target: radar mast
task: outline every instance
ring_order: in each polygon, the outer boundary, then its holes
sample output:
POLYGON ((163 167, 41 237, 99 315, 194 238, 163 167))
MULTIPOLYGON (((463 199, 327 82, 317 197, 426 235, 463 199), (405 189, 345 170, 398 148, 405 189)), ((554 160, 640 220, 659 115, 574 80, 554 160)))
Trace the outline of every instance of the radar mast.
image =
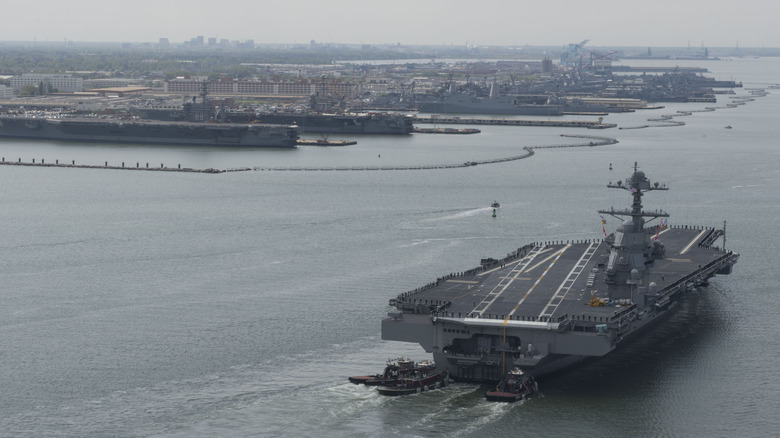
MULTIPOLYGON (((642 294, 646 290, 649 271, 655 260, 664 258, 665 251, 662 243, 654 238, 660 226, 650 229, 645 229, 645 224, 655 219, 669 217, 668 213, 661 210, 647 212, 643 210, 642 199, 644 192, 669 189, 665 184, 651 183, 635 161, 633 174, 625 181, 610 182, 607 187, 626 190, 632 194, 633 202, 630 209, 618 210, 599 210, 599 213, 610 215, 619 219, 626 218, 610 240, 611 248, 606 273, 606 281, 610 297, 614 299, 634 299, 636 294, 642 294)), ((638 300, 639 307, 643 307, 643 300, 638 300)))

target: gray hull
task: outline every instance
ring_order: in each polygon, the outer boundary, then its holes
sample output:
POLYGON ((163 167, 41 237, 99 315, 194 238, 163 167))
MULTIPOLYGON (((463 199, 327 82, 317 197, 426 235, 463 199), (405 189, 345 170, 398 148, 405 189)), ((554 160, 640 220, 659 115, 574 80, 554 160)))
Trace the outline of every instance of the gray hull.
POLYGON ((175 122, 131 121, 92 119, 52 119, 21 117, 0 117, 0 138, 13 138, 64 141, 180 145, 290 148, 295 147, 298 137, 298 128, 288 126, 256 124, 248 125, 236 124, 175 122))
POLYGON ((558 105, 540 104, 519 104, 509 97, 489 98, 475 97, 463 94, 445 95, 439 99, 429 100, 422 100, 417 102, 417 108, 420 112, 444 114, 492 114, 515 115, 558 116, 563 114, 562 107, 558 105))
POLYGON ((307 114, 271 113, 269 114, 258 114, 257 119, 264 123, 274 123, 296 125, 304 133, 343 134, 372 135, 410 135, 413 131, 413 120, 410 116, 399 114, 357 114, 351 115, 307 114))
POLYGON ((651 330, 677 309, 677 303, 707 284, 710 278, 731 273, 739 255, 715 246, 714 242, 726 231, 701 227, 645 227, 645 218, 668 217, 660 210, 644 212, 641 201, 642 191, 666 190, 665 186, 651 184, 639 170, 626 182, 608 186, 630 191, 634 201, 631 209, 599 211, 618 218, 629 216, 609 239, 572 242, 535 242, 513 251, 503 260, 483 259, 481 266, 467 271, 447 275, 417 289, 400 294, 389 303, 396 308, 382 322, 382 339, 418 343, 433 356, 437 366, 446 369, 454 380, 475 381, 498 381, 509 369, 518 368, 535 377, 558 371, 589 357, 605 356, 642 333, 651 330))

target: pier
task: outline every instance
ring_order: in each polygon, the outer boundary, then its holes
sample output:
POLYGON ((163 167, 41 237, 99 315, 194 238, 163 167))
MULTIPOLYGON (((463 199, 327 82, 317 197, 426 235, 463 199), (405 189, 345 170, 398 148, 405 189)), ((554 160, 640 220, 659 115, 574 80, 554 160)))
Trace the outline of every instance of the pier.
POLYGON ((338 140, 316 139, 298 139, 296 144, 299 146, 339 146, 356 145, 358 141, 350 140, 338 140))
POLYGON ((413 133, 430 134, 473 134, 480 133, 481 130, 473 128, 460 128, 462 129, 454 128, 422 128, 416 127, 413 129, 413 133))
POLYGON ((601 118, 595 121, 579 120, 548 120, 526 119, 508 119, 504 118, 492 119, 431 116, 429 117, 414 117, 414 123, 438 124, 462 124, 485 125, 516 126, 547 127, 571 127, 593 129, 606 129, 618 126, 612 123, 603 123, 601 118))

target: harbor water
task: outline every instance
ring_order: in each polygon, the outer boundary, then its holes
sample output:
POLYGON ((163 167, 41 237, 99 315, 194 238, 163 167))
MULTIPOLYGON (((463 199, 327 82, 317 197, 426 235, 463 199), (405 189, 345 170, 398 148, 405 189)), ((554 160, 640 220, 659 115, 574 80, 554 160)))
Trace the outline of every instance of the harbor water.
MULTIPOLYGON (((780 82, 780 58, 641 62, 653 65, 707 66, 716 79, 743 81, 735 97, 750 97, 754 88, 768 93, 733 108, 731 95, 718 95, 718 103, 675 103, 659 109, 607 115, 604 121, 624 128, 652 124, 647 119, 688 110, 683 126, 599 130, 485 126, 480 134, 359 137, 357 146, 301 147, 292 150, 168 147, 21 141, 0 141, 0 154, 8 161, 36 159, 96 165, 121 162, 199 168, 402 167, 460 163, 523 155, 523 147, 578 143, 560 134, 611 136, 620 143, 594 147, 539 149, 531 157, 502 163, 436 170, 250 171, 213 174, 9 166, 0 166, 2 239, 0 243, 0 437, 385 436, 773 436, 780 427, 780 330, 775 322, 778 307, 777 272, 780 220, 779 90, 768 86, 780 82), (636 161, 652 180, 670 184, 670 191, 646 194, 644 208, 668 211, 670 225, 727 226, 726 247, 742 255, 731 276, 717 276, 657 329, 607 356, 540 380, 541 395, 516 404, 488 403, 484 398, 487 385, 456 383, 438 391, 403 397, 381 397, 374 388, 348 384, 347 376, 380 372, 388 358, 431 359, 418 345, 381 340, 380 321, 391 309, 387 300, 447 274, 476 267, 482 257, 500 258, 528 242, 603 238, 598 209, 626 207, 631 199, 605 185, 630 176, 636 161), (494 219, 490 205, 496 199, 501 205, 494 219)), ((607 230, 619 224, 610 218, 607 230)))

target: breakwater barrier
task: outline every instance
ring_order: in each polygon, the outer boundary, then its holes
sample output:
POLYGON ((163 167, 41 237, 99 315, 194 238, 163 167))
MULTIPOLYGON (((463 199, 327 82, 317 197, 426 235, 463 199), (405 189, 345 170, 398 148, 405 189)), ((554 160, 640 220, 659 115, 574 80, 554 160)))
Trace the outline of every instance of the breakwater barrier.
POLYGON ((175 167, 166 167, 164 163, 160 163, 160 166, 152 165, 148 162, 142 163, 136 161, 135 166, 131 165, 126 166, 124 161, 120 166, 110 165, 107 161, 102 165, 76 164, 75 159, 68 162, 60 162, 60 160, 51 160, 47 162, 45 159, 33 159, 28 162, 19 158, 15 161, 7 161, 4 156, 0 160, 0 165, 19 166, 48 167, 94 169, 127 170, 145 171, 170 172, 212 173, 220 173, 234 171, 247 171, 251 168, 238 168, 221 170, 212 168, 202 169, 198 169, 183 167, 179 164, 175 167))
POLYGON ((591 147, 601 146, 615 144, 619 143, 617 139, 609 137, 561 134, 561 137, 568 138, 584 139, 586 142, 538 146, 523 146, 524 154, 493 159, 468 161, 460 163, 411 166, 352 166, 318 167, 254 167, 253 170, 260 171, 376 171, 399 170, 424 170, 449 169, 470 167, 480 165, 492 164, 508 162, 528 158, 534 155, 536 149, 549 149, 591 147))
POLYGON ((647 119, 648 122, 654 122, 648 124, 635 126, 619 127, 620 130, 637 129, 641 129, 655 127, 665 127, 684 126, 685 122, 678 120, 673 120, 676 118, 690 116, 695 113, 712 112, 720 109, 735 108, 746 104, 755 100, 756 97, 765 97, 768 93, 763 89, 747 89, 751 96, 730 96, 731 102, 727 103, 723 106, 707 106, 702 109, 692 110, 679 110, 675 113, 647 119))
POLYGON ((215 174, 228 172, 253 171, 376 171, 399 170, 427 170, 460 168, 514 161, 527 158, 533 156, 536 149, 551 149, 593 147, 615 144, 619 143, 617 139, 609 137, 561 134, 561 138, 568 138, 585 140, 580 142, 552 145, 530 146, 522 146, 523 154, 492 159, 468 161, 459 163, 410 166, 348 166, 326 167, 264 167, 260 166, 250 167, 238 167, 223 169, 208 168, 204 169, 199 169, 183 167, 179 164, 175 167, 166 167, 163 162, 159 166, 138 162, 127 164, 123 162, 118 166, 105 161, 103 165, 85 164, 76 164, 75 159, 68 162, 61 162, 57 160, 33 159, 28 162, 19 158, 15 161, 0 157, 0 165, 17 166, 48 167, 90 169, 171 172, 182 172, 215 174))

